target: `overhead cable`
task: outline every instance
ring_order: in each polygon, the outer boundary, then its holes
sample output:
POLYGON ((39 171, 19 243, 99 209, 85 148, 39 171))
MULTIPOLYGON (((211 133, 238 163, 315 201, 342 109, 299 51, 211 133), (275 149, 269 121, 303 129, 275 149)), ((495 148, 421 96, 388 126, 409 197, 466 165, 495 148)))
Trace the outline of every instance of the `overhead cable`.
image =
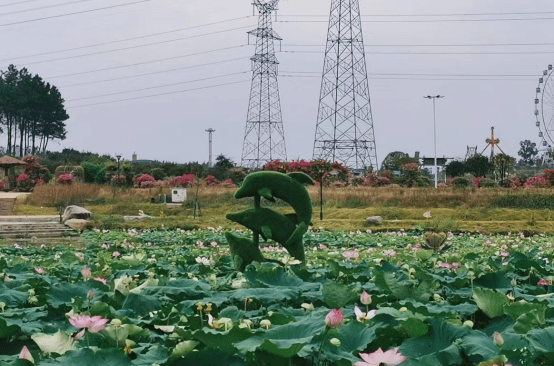
POLYGON ((6 13, 0 13, 0 16, 10 15, 15 14, 34 11, 39 10, 47 9, 57 7, 74 4, 79 3, 83 3, 89 1, 94 1, 92 0, 77 0, 79 1, 74 1, 63 3, 56 4, 40 7, 15 11, 10 12, 6 13))
POLYGON ((51 16, 21 21, 10 23, 0 24, 0 27, 27 23, 45 20, 63 17, 80 14, 92 12, 109 9, 138 4, 139 3, 149 2, 151 0, 141 0, 129 3, 128 3, 109 6, 105 7, 86 10, 77 12, 62 14, 51 16))

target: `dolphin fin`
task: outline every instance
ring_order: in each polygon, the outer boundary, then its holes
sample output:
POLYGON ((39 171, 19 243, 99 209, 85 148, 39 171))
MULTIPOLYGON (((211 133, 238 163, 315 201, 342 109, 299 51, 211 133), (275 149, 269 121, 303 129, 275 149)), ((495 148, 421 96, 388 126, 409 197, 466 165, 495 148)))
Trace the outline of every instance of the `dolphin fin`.
POLYGON ((262 229, 262 231, 260 232, 255 232, 257 233, 262 237, 264 241, 267 241, 268 240, 268 236, 266 234, 263 230, 263 226, 262 229))
POLYGON ((302 239, 303 235, 307 232, 308 228, 308 226, 305 222, 301 222, 286 242, 285 245, 289 245, 302 239))
POLYGON ((315 184, 311 177, 310 178, 307 174, 300 172, 291 172, 293 173, 288 173, 288 176, 292 179, 302 184, 314 185, 315 184))
POLYGON ((272 232, 269 226, 264 226, 266 225, 262 226, 261 227, 261 231, 266 238, 264 239, 267 240, 267 238, 271 239, 272 237, 272 232))
POLYGON ((267 188, 259 188, 257 192, 258 194, 268 200, 268 201, 275 202, 275 200, 272 194, 271 189, 267 188))
POLYGON ((296 225, 298 222, 298 217, 296 213, 292 213, 290 214, 285 214, 284 216, 288 218, 294 222, 296 225))

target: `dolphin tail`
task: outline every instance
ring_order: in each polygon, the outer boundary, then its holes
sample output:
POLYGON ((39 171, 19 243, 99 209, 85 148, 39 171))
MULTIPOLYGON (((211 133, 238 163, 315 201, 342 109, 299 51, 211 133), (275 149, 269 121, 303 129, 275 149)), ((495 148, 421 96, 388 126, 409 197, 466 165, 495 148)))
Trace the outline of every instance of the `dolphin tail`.
POLYGON ((297 227, 289 238, 286 242, 285 245, 289 245, 302 239, 303 235, 307 232, 308 228, 308 226, 305 222, 301 222, 297 227))

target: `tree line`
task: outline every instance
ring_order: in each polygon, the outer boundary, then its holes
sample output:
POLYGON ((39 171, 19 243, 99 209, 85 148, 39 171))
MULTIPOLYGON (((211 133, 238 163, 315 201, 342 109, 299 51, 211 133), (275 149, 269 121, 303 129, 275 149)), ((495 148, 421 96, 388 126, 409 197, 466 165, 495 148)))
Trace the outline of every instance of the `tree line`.
POLYGON ((64 106, 64 101, 59 90, 53 85, 45 81, 38 75, 33 75, 25 68, 18 70, 14 65, 10 65, 7 71, 0 71, 0 133, 5 133, 7 137, 6 153, 12 155, 39 154, 45 152, 49 142, 55 139, 64 140, 67 132, 65 122, 69 117, 64 106))

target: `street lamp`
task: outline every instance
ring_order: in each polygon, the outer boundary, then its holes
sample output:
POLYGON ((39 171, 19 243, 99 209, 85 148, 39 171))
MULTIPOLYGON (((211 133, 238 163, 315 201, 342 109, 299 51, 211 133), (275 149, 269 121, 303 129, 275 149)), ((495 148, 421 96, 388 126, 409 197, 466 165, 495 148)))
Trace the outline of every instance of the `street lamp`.
POLYGON ((212 168, 212 135, 216 130, 212 128, 208 128, 210 129, 204 130, 209 133, 209 160, 208 167, 212 168))
POLYGON ((438 95, 436 96, 424 96, 424 98, 431 99, 433 100, 434 123, 434 156, 435 176, 435 188, 439 187, 438 186, 438 173, 437 158, 436 137, 436 112, 435 103, 436 99, 443 98, 444 98, 444 96, 438 95))
POLYGON ((116 154, 117 162, 117 174, 119 180, 120 170, 120 160, 122 156, 123 155, 118 154, 117 156, 116 154))

